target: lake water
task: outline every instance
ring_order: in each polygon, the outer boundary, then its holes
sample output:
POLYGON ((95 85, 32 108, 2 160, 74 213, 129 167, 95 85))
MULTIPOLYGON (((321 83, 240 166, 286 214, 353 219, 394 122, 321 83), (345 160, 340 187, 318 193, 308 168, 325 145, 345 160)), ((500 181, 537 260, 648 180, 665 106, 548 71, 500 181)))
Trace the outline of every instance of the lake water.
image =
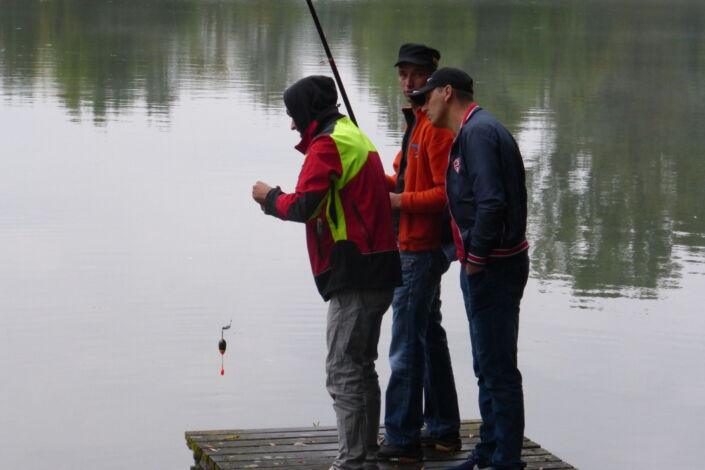
MULTIPOLYGON (((0 0, 0 456, 3 468, 56 469, 187 468, 191 460, 182 432, 192 429, 295 426, 335 422, 324 384, 324 305, 316 293, 304 247, 304 227, 263 216, 249 195, 257 179, 292 189, 302 161, 280 97, 287 85, 308 73, 330 74, 305 1, 85 0, 0 0), (219 330, 232 319, 224 376, 220 377, 219 330)), ((518 139, 528 172, 532 272, 523 304, 519 362, 525 379, 527 435, 580 469, 702 468, 705 425, 705 97, 705 5, 699 1, 385 1, 353 0, 316 3, 360 124, 379 149, 388 172, 402 136, 401 99, 393 66, 401 42, 426 42, 442 51, 442 64, 463 67, 475 78, 477 102, 500 118, 518 139)), ((455 265, 443 281, 444 314, 464 418, 478 417, 466 322, 455 265)), ((378 366, 383 389, 388 379, 389 315, 384 321, 378 366)))

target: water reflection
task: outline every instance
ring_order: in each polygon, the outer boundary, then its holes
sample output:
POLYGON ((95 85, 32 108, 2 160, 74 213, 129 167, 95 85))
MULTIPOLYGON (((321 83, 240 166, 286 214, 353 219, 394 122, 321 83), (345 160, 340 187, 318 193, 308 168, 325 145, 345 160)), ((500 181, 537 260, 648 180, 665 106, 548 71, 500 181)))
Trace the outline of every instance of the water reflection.
MULTIPOLYGON (((479 101, 508 124, 518 137, 525 155, 530 185, 530 237, 533 248, 533 276, 542 279, 567 279, 575 295, 588 297, 613 296, 655 297, 661 288, 677 287, 690 258, 698 260, 705 241, 705 163, 702 159, 705 91, 697 83, 705 71, 705 9, 696 1, 642 3, 637 10, 630 2, 546 2, 542 3, 434 1, 390 1, 320 2, 320 14, 334 49, 340 52, 387 121, 389 139, 398 139, 400 98, 391 65, 399 43, 406 40, 426 41, 443 51, 443 63, 466 67, 476 78, 479 101), (390 27, 402 19, 406 32, 390 27), (691 257, 675 255, 685 250, 691 257)), ((71 119, 102 124, 130 112, 142 112, 167 126, 172 109, 186 91, 193 96, 229 96, 229 90, 266 112, 279 110, 281 90, 323 57, 304 4, 294 1, 213 1, 167 0, 149 3, 133 0, 98 2, 90 0, 43 1, 2 0, 0 19, 0 79, 4 104, 15 106, 41 101, 46 96, 58 99, 71 119)))

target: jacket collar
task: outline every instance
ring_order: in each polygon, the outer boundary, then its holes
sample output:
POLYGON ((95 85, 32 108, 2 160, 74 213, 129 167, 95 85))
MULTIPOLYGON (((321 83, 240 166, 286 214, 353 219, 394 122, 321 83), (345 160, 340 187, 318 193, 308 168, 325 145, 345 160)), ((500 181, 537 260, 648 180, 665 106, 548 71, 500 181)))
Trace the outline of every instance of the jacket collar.
POLYGON ((337 111, 337 107, 322 114, 316 119, 311 122, 305 131, 301 135, 301 141, 294 148, 305 155, 311 143, 317 135, 326 129, 330 125, 344 116, 337 111))
POLYGON ((401 108, 402 113, 405 119, 407 126, 411 126, 413 124, 415 116, 414 109, 410 106, 406 106, 401 108))
POLYGON ((301 136, 301 141, 294 148, 303 154, 307 154, 306 153, 315 134, 315 132, 318 127, 318 121, 314 120, 309 125, 305 132, 301 136))
POLYGON ((418 107, 406 106, 401 108, 401 110, 405 118, 405 121, 408 127, 409 127, 415 123, 419 122, 419 120, 426 117, 426 115, 420 106, 418 107))
POLYGON ((475 112, 476 111, 480 109, 477 104, 478 103, 472 102, 466 111, 462 121, 461 127, 470 119, 475 112))
POLYGON ((460 131, 464 125, 468 122, 475 113, 481 109, 476 102, 472 102, 469 106, 465 113, 465 114, 461 123, 460 129, 456 132, 453 142, 454 145, 457 140, 459 135, 460 135, 460 131))

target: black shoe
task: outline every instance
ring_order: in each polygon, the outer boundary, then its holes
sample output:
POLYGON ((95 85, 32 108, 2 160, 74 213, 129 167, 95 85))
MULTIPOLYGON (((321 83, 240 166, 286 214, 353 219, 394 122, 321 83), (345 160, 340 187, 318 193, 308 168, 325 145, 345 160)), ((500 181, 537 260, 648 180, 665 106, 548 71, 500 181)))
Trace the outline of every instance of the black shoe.
POLYGON ((379 445, 374 445, 376 446, 369 446, 367 450, 367 453, 365 458, 365 462, 368 463, 375 463, 377 460, 380 447, 379 445))
POLYGON ((420 443, 401 446, 393 445, 385 441, 383 441, 377 454, 378 461, 382 461, 397 462, 403 464, 407 464, 419 462, 423 460, 423 452, 420 443))
POLYGON ((461 450, 462 444, 461 440, 457 435, 451 436, 432 437, 425 429, 421 431, 421 445, 424 447, 432 448, 440 452, 445 452, 449 453, 461 450))
POLYGON ((446 470, 474 470, 488 468, 490 467, 490 463, 485 459, 481 458, 473 449, 470 453, 466 461, 456 466, 450 467, 446 470))

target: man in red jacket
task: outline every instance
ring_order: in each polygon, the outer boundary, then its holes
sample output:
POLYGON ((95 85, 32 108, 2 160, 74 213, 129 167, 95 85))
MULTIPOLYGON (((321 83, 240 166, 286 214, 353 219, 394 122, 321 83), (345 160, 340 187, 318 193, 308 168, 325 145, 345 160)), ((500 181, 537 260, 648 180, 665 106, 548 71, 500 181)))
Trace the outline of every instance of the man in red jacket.
MULTIPOLYGON (((451 131, 434 128, 419 105, 402 109, 407 123, 401 149, 394 162, 395 175, 387 177, 392 207, 395 211, 402 268, 403 285, 394 291, 392 337, 390 351, 391 377, 386 391, 385 440, 378 453, 379 460, 410 462, 423 460, 421 444, 432 446, 441 451, 454 451, 460 448, 458 403, 445 330, 441 325, 440 283, 442 274, 448 269, 449 263, 441 248, 443 219, 446 206, 445 179, 449 152, 453 139, 451 131)), ((412 91, 423 86, 437 66, 441 54, 436 50, 421 44, 405 44, 400 47, 397 64, 400 86, 407 99, 412 91)))
POLYGON ((361 470, 367 458, 376 452, 380 412, 380 391, 375 365, 382 315, 390 305, 394 287, 400 284, 400 263, 393 230, 391 210, 382 163, 373 145, 351 120, 338 112, 335 83, 330 77, 312 76, 298 81, 284 92, 284 100, 288 113, 292 118, 292 129, 298 130, 303 140, 295 147, 306 155, 294 193, 288 194, 259 181, 253 187, 252 195, 266 213, 282 219, 306 223, 308 249, 316 285, 324 300, 330 300, 327 319, 327 388, 334 401, 339 438, 339 452, 331 469, 361 470))

